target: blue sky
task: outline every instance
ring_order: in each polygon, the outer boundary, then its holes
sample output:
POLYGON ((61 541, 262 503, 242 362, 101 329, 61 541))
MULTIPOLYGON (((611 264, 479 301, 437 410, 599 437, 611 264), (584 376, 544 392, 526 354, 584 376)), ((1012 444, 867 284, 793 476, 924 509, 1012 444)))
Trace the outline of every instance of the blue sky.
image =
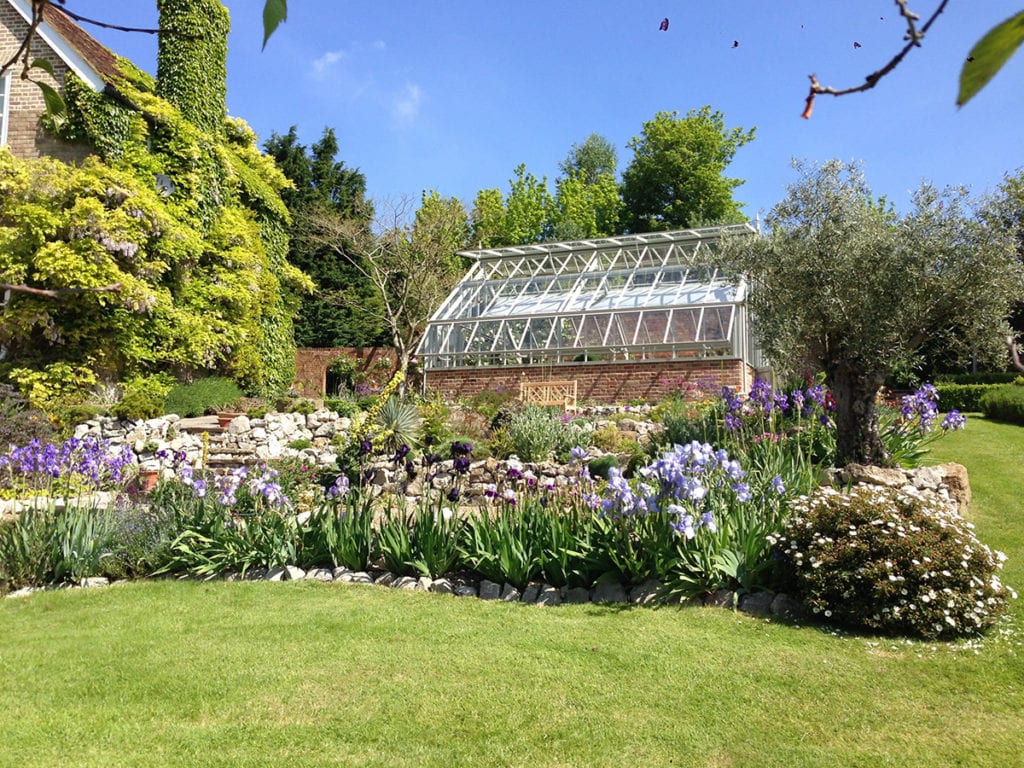
MULTIPOLYGON (((247 120, 262 140, 295 124, 303 144, 315 143, 326 125, 335 128, 344 162, 365 172, 370 197, 396 199, 434 189, 470 204, 478 189, 506 186, 519 162, 554 186, 558 163, 593 131, 604 135, 618 150, 620 171, 632 157, 626 143, 660 110, 687 111, 708 104, 724 113, 728 126, 757 127, 757 138, 738 152, 728 174, 747 180, 736 192, 750 218, 771 208, 795 178, 791 158, 860 160, 873 190, 905 210, 911 193, 925 179, 941 185, 966 184, 977 194, 992 191, 1004 175, 1024 165, 1024 52, 1014 58, 985 90, 961 110, 954 106, 959 68, 971 47, 990 27, 1022 9, 1022 0, 952 0, 919 49, 871 92, 839 98, 819 97, 811 120, 800 119, 812 71, 823 84, 846 88, 886 62, 901 45, 905 27, 892 0, 515 0, 463 0, 351 2, 347 0, 289 0, 289 17, 261 53, 263 0, 226 0, 232 17, 228 65, 228 111, 247 120), (659 23, 667 16, 670 29, 660 32, 659 23)), ((131 26, 156 26, 155 0, 66 0, 68 8, 85 16, 131 26)), ((155 73, 155 36, 86 28, 115 52, 155 73)), ((911 7, 927 19, 938 0, 912 0, 911 7)))

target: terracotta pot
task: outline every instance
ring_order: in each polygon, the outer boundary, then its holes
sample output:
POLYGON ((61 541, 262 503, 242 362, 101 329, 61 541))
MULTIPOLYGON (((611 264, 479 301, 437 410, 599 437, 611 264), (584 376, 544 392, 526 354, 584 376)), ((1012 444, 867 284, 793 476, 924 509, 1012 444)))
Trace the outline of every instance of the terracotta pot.
POLYGON ((235 412, 218 412, 217 416, 219 428, 226 429, 234 419, 243 414, 235 412))
POLYGON ((141 491, 146 492, 153 490, 156 486, 159 480, 160 474, 159 470, 140 470, 138 477, 138 486, 141 491))

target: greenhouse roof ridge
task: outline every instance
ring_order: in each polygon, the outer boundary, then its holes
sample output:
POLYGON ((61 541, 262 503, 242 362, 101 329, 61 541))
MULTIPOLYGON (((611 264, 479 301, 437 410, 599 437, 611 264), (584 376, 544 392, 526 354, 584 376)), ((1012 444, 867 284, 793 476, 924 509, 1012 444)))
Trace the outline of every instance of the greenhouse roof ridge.
POLYGON ((749 223, 623 235, 610 237, 553 242, 532 243, 494 248, 458 251, 458 255, 477 260, 483 260, 519 256, 539 255, 571 251, 597 250, 604 248, 619 248, 637 245, 647 245, 706 240, 728 235, 755 234, 757 230, 749 223))

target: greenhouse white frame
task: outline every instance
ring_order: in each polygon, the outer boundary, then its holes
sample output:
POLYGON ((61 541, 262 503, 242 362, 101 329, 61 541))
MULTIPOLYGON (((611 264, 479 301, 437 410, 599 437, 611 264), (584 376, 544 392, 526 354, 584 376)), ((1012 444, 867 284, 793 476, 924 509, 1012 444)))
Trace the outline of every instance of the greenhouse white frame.
POLYGON ((745 305, 746 281, 713 265, 712 245, 723 237, 755 233, 749 224, 743 224, 564 242, 543 243, 459 252, 475 262, 430 320, 417 351, 426 371, 497 366, 548 366, 597 361, 668 360, 714 357, 739 359, 757 368, 761 367, 760 353, 752 336, 745 305))

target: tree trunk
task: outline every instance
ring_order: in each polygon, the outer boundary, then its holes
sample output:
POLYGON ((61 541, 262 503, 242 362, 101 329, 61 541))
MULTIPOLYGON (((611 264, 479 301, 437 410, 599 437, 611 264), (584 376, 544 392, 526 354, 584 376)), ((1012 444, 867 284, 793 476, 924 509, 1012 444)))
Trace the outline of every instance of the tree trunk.
POLYGON ((835 400, 836 410, 834 415, 837 432, 837 446, 836 465, 840 467, 852 462, 873 465, 885 465, 891 462, 881 438, 875 401, 879 390, 884 382, 884 376, 858 370, 848 365, 839 364, 826 370, 826 382, 835 400))

